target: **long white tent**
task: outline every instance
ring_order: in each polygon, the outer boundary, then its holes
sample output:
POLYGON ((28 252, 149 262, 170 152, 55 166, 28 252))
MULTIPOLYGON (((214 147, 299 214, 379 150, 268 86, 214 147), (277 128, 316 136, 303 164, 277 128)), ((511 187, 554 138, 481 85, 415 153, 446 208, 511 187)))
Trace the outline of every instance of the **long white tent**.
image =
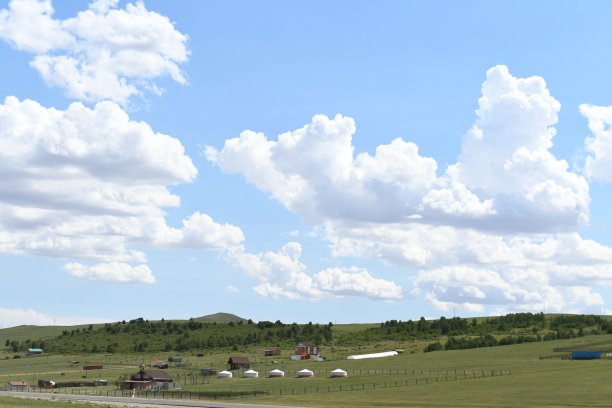
POLYGON ((398 352, 394 351, 389 351, 387 352, 373 353, 369 354, 355 355, 351 355, 347 357, 347 359, 352 360, 364 359, 373 358, 377 358, 393 356, 398 355, 398 352))

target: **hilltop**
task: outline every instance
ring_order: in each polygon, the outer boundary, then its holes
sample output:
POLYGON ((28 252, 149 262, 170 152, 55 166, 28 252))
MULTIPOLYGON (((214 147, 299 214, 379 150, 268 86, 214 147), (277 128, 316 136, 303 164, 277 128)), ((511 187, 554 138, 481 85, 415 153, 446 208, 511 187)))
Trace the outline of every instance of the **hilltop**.
POLYGON ((221 312, 203 316, 192 319, 199 322, 214 323, 214 322, 219 323, 227 323, 232 322, 237 323, 241 321, 245 323, 249 320, 230 313, 221 312))

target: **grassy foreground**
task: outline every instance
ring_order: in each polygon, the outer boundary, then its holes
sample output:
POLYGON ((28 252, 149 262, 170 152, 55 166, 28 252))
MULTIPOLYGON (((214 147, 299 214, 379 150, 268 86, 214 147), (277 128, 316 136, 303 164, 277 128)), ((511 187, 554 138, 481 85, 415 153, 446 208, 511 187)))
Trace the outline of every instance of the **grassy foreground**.
MULTIPOLYGON (((584 344, 594 341, 612 340, 612 335, 576 339, 486 348, 402 355, 380 360, 362 360, 357 363, 359 367, 382 368, 404 367, 417 370, 440 369, 451 370, 504 368, 511 371, 511 375, 414 385, 405 387, 369 389, 365 391, 356 391, 329 393, 313 393, 302 395, 286 395, 274 397, 257 397, 247 401, 252 402, 306 406, 361 407, 576 407, 612 407, 612 359, 582 361, 560 360, 539 360, 540 355, 551 354, 553 348, 584 344)), ((330 380, 336 384, 340 381, 352 381, 348 378, 330 380)), ((339 364, 345 369, 350 367, 347 360, 339 364)), ((249 379, 236 379, 236 385, 249 379)))
MULTIPOLYGON (((269 391, 272 395, 246 398, 233 401, 243 403, 330 407, 589 407, 612 407, 612 359, 577 361, 553 359, 540 360, 539 356, 553 354, 553 348, 570 346, 580 350, 582 344, 608 342, 612 349, 612 334, 570 339, 465 350, 404 353, 398 356, 371 360, 347 360, 336 353, 336 358, 324 362, 302 361, 292 362, 280 357, 277 364, 262 359, 254 368, 260 372, 260 378, 245 378, 219 379, 211 377, 204 383, 181 382, 181 392, 269 391), (267 372, 277 366, 287 372, 287 377, 279 379, 264 378, 267 372), (349 371, 349 378, 331 379, 327 374, 336 367, 349 371), (315 371, 315 377, 307 379, 294 378, 294 373, 304 367, 315 371), (477 375, 475 379, 463 373, 487 373, 494 370, 503 370, 512 374, 503 376, 477 375), (422 378, 440 377, 440 382, 414 384, 422 378), (408 382, 406 386, 384 388, 381 383, 408 382), (361 390, 360 385, 378 382, 378 387, 361 390), (353 384, 354 391, 326 392, 342 386, 349 390, 353 384), (286 391, 279 396, 279 389, 286 391)), ((82 377, 80 366, 87 356, 48 356, 17 360, 1 360, 0 365, 0 383, 4 384, 9 379, 24 379, 31 383, 40 378, 70 379, 82 377), (82 362, 75 367, 70 363, 75 358, 82 362)), ((102 357, 105 369, 90 375, 114 381, 118 376, 135 372, 139 361, 151 359, 155 356, 116 356, 102 357)), ((220 364, 227 359, 227 353, 202 357, 184 356, 190 360, 187 366, 168 369, 173 376, 183 378, 190 373, 198 373, 200 367, 220 364)), ((0 397, 0 407, 75 407, 71 404, 30 401, 26 402, 0 397)), ((391 344, 372 344, 372 348, 391 349, 391 344)), ((354 352, 372 350, 354 348, 354 352)))
POLYGON ((103 404, 92 404, 80 402, 76 402, 53 400, 40 400, 20 398, 4 397, 0 397, 0 407, 5 408, 117 408, 119 407, 103 404))

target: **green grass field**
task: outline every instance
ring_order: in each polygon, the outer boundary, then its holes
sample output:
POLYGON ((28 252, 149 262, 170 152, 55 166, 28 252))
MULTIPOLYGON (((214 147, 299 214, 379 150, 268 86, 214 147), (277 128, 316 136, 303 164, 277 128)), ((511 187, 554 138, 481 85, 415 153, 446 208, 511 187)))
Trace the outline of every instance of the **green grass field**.
MULTIPOLYGON (((307 406, 344 407, 401 406, 434 407, 612 407, 612 360, 575 361, 554 359, 540 361, 539 356, 552 354, 555 347, 574 347, 593 342, 608 341, 612 349, 612 334, 571 339, 466 350, 441 351, 429 353, 407 351, 395 357, 367 360, 346 360, 344 352, 355 353, 388 350, 395 346, 393 342, 357 347, 334 353, 334 359, 325 351, 329 360, 324 362, 304 361, 289 361, 286 357, 290 350, 274 358, 265 359, 257 349, 209 354, 202 357, 183 355, 185 367, 172 367, 167 371, 181 382, 181 392, 211 392, 268 391, 272 395, 239 399, 244 402, 307 406), (243 378, 221 379, 206 377, 205 383, 192 383, 201 367, 224 368, 229 354, 249 356, 255 362, 254 369, 260 372, 260 378, 243 378), (349 371, 349 378, 330 379, 328 373, 337 367, 349 371), (286 378, 264 378, 268 371, 277 367, 287 372, 286 378), (303 368, 315 371, 315 378, 295 378, 294 373, 303 368), (504 370, 508 375, 489 376, 492 370, 504 370), (422 383, 425 378, 438 379, 426 384, 422 383), (341 386, 346 391, 332 392, 341 386)), ((167 359, 167 355, 135 355, 54 355, 16 359, 0 360, 0 383, 5 384, 10 379, 27 381, 31 384, 42 378, 58 381, 78 380, 83 377, 82 364, 95 362, 105 365, 103 370, 87 373, 90 379, 106 378, 111 383, 119 377, 135 373, 140 362, 148 364, 157 359, 167 359)), ((0 407, 9 406, 7 400, 0 398, 0 407)), ((111 385, 99 389, 116 390, 111 385)), ((36 405, 13 405, 18 407, 36 405)))
POLYGON ((92 404, 81 402, 70 402, 54 400, 41 400, 6 397, 0 397, 0 406, 3 408, 119 408, 115 405, 99 404, 92 404))

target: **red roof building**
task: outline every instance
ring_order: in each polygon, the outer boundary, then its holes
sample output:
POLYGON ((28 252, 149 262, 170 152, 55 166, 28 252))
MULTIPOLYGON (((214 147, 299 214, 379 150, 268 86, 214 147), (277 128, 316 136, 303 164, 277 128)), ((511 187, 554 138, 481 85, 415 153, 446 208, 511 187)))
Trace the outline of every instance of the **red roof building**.
POLYGON ((18 381, 14 380, 8 382, 5 388, 6 391, 24 391, 27 389, 28 385, 26 381, 18 381))

